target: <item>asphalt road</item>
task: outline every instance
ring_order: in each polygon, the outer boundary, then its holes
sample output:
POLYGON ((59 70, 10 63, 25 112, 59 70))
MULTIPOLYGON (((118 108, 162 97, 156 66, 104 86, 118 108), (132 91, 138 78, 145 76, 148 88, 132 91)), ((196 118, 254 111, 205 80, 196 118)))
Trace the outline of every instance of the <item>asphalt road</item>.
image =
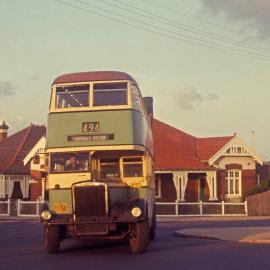
POLYGON ((213 269, 217 270, 222 269, 260 269, 270 269, 270 245, 264 245, 241 244, 236 242, 219 241, 215 240, 189 239, 179 238, 174 235, 174 231, 179 228, 202 227, 255 226, 269 226, 270 221, 240 221, 212 222, 207 221, 201 222, 170 223, 159 223, 157 239, 151 243, 147 253, 138 255, 131 254, 127 243, 112 243, 108 242, 102 243, 94 243, 87 241, 65 241, 61 247, 61 253, 54 255, 48 255, 44 250, 42 236, 42 226, 37 223, 0 222, 0 270, 23 269, 50 269, 64 270, 73 269, 118 269, 138 270, 149 269, 180 269, 187 270, 191 269, 196 270, 213 269))

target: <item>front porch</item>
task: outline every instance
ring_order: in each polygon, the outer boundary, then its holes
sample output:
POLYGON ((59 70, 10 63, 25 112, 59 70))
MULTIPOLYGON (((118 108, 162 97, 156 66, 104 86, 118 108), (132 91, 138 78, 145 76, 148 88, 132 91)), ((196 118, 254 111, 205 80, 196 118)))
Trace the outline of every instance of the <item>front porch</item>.
POLYGON ((156 200, 166 202, 183 202, 216 201, 218 200, 217 191, 217 175, 216 171, 155 171, 156 195, 156 200))
POLYGON ((30 176, 24 175, 0 175, 0 199, 25 199, 29 197, 29 187, 31 183, 30 176))

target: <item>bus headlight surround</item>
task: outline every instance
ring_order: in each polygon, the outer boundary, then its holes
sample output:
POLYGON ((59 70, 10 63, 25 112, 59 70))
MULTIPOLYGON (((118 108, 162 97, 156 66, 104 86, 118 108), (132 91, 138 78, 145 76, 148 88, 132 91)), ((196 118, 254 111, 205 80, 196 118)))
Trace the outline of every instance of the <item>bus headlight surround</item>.
POLYGON ((42 211, 41 216, 42 219, 46 221, 50 220, 52 216, 51 212, 47 210, 43 210, 45 211, 42 211))
POLYGON ((132 208, 131 212, 134 217, 138 218, 142 213, 141 209, 139 207, 136 207, 132 208))

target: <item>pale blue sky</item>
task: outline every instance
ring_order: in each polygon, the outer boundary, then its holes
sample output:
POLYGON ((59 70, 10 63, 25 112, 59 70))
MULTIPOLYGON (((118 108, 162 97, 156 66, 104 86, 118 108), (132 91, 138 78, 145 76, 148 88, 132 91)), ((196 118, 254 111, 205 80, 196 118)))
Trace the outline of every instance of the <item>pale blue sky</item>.
POLYGON ((252 147, 251 131, 255 130, 256 138, 255 143, 257 152, 265 159, 270 159, 270 149, 268 121, 269 117, 270 79, 269 73, 270 61, 270 41, 269 18, 270 8, 267 0, 239 1, 236 7, 233 0, 222 1, 206 0, 103 0, 62 0, 65 2, 87 10, 76 9, 54 0, 11 0, 0 0, 0 120, 5 119, 11 127, 11 134, 32 122, 39 125, 46 122, 50 91, 50 85, 53 79, 60 74, 69 72, 99 70, 119 70, 128 72, 137 80, 144 95, 150 95, 154 97, 155 114, 157 118, 198 137, 232 135, 235 131, 252 147), (96 15, 95 12, 160 33, 160 35, 140 29, 96 15), (218 50, 208 48, 180 40, 187 38, 182 35, 190 36, 190 41, 195 43, 199 39, 207 42, 207 46, 214 47, 209 42, 214 42, 218 50), (142 13, 142 10, 156 14, 155 21, 131 12, 142 13), (215 39, 207 40, 207 33, 215 34, 215 39), (241 47, 234 45, 233 40, 241 40, 241 47), (264 55, 254 57, 242 56, 239 52, 250 55, 264 55), (229 52, 223 52, 224 46, 232 48, 229 52), (189 32, 182 31, 183 23, 189 32), (121 11, 116 5, 127 9, 121 11), (119 12, 124 18, 114 14, 119 12), (195 35, 194 28, 199 29, 195 35), (172 34, 175 38, 166 37, 172 34), (108 9, 109 13, 100 9, 108 9), (162 19, 165 23, 157 22, 162 19), (95 5, 98 9, 88 5, 95 5))

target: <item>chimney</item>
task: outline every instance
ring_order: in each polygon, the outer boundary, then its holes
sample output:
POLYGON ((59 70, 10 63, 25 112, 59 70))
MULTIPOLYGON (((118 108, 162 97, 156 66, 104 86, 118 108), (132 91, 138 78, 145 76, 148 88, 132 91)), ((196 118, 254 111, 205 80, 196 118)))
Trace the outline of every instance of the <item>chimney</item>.
POLYGON ((1 142, 7 138, 8 130, 9 128, 5 122, 4 120, 0 126, 0 142, 1 142))

